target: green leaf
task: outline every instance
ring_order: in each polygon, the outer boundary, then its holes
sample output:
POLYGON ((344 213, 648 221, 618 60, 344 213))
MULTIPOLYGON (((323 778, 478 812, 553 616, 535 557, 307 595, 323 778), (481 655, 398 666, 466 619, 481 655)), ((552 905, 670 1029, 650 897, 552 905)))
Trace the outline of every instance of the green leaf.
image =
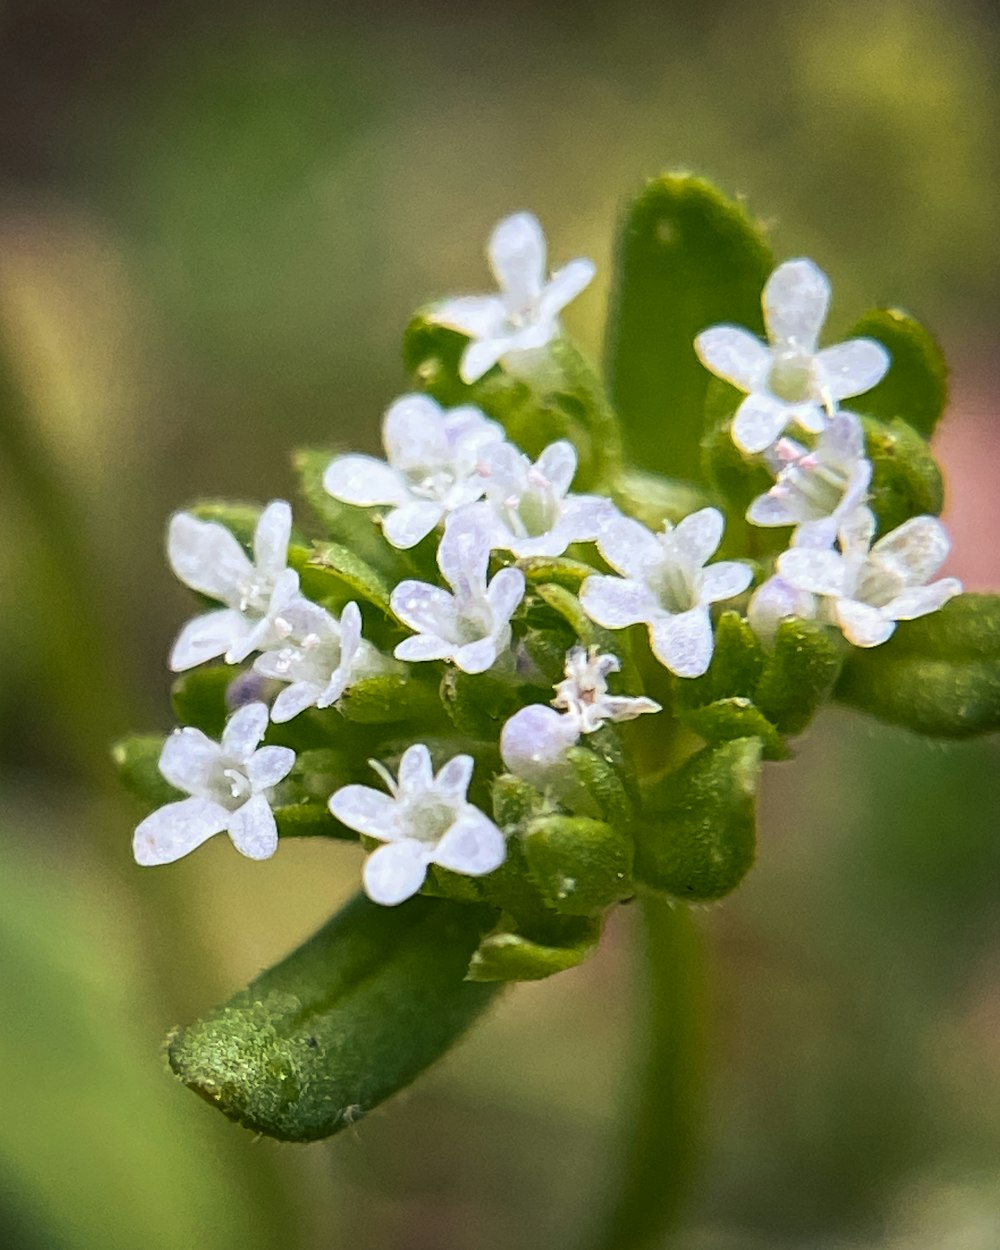
POLYGON ((408 720, 441 722, 441 707, 435 690, 425 682, 402 674, 386 673, 363 678, 353 683, 341 697, 336 706, 345 718, 358 724, 388 724, 408 720))
POLYGON ((763 758, 769 760, 781 760, 789 757, 789 751, 777 730, 749 698, 732 696, 682 712, 681 718, 684 724, 712 745, 740 738, 756 738, 761 741, 763 758))
POLYGON ((742 543, 741 555, 751 550, 756 554, 772 550, 778 551, 784 549, 786 532, 783 528, 776 533, 745 523, 744 516, 751 502, 774 486, 774 480, 760 456, 745 456, 732 440, 730 422, 741 396, 731 388, 727 388, 735 397, 723 420, 713 421, 702 440, 701 457, 704 477, 710 488, 727 503, 727 524, 722 550, 737 551, 742 543))
POLYGON ((492 803, 494 820, 504 833, 509 835, 536 816, 544 806, 544 800, 537 790, 527 782, 511 774, 501 774, 494 779, 492 785, 492 803))
POLYGON ((782 734, 795 735, 804 729, 820 705, 827 700, 838 677, 846 648, 842 639, 829 628, 815 622, 794 618, 781 622, 776 632, 773 650, 768 656, 753 700, 767 718, 782 734))
MULTIPOLYGON (((632 814, 632 803, 622 774, 624 762, 620 749, 614 762, 594 749, 594 740, 598 735, 590 735, 589 744, 571 747, 565 756, 573 768, 577 779, 601 817, 616 825, 626 825, 632 814)), ((607 741, 613 731, 603 736, 607 741)))
POLYGON ((745 738, 703 748, 663 781, 648 795, 644 815, 636 827, 635 877, 644 884, 682 899, 710 900, 720 898, 737 886, 753 863, 755 851, 755 797, 760 775, 761 743, 757 738, 745 738))
POLYGON ((522 835, 522 844, 529 871, 548 905, 560 913, 582 916, 598 913, 630 894, 633 851, 631 840, 624 831, 599 820, 576 816, 549 815, 531 821, 522 835))
POLYGON ((539 980, 581 964, 595 952, 601 935, 598 921, 580 919, 565 931, 560 942, 541 942, 502 926, 484 938, 470 961, 467 976, 469 982, 489 983, 539 980))
POLYGON ((215 522, 224 526, 246 547, 251 548, 256 528, 262 509, 259 504, 244 503, 227 501, 210 500, 198 502, 186 510, 201 520, 215 522))
POLYGON ((342 603, 352 599, 359 599, 375 606, 387 616, 392 616, 390 605, 390 585, 386 578, 352 550, 337 543, 316 543, 312 550, 294 549, 289 553, 289 563, 299 571, 303 594, 313 599, 333 599, 342 603))
POLYGON ((867 455, 873 467, 870 506, 878 518, 880 534, 885 534, 913 516, 941 513, 943 505, 943 484, 941 472, 927 442, 902 419, 894 418, 888 424, 866 417, 862 421, 865 433, 867 455))
POLYGON ((877 386, 855 402, 865 411, 885 421, 900 417, 926 438, 930 437, 946 406, 948 394, 947 367, 941 348, 931 334, 909 314, 899 308, 873 309, 864 315, 851 331, 851 336, 864 336, 876 339, 888 349, 892 360, 889 371, 877 386))
POLYGON ((489 990, 463 981, 467 965, 491 921, 490 913, 475 907, 417 896, 396 908, 380 907, 359 895, 301 947, 209 1015, 167 1039, 170 1065, 185 1084, 247 1129, 290 1142, 322 1139, 352 1124, 440 1057, 493 999, 489 990))
POLYGON ((694 707, 733 697, 752 698, 765 664, 765 656, 761 643, 748 624, 737 611, 723 611, 716 624, 714 647, 709 669, 704 675, 691 679, 677 679, 674 684, 676 700, 683 706, 694 707))
POLYGON ((951 600, 937 612, 913 621, 901 622, 888 642, 873 649, 851 649, 836 692, 839 699, 883 719, 931 736, 961 738, 1000 730, 1000 595, 965 594, 951 600))
POLYGON ((607 331, 606 367, 612 401, 620 417, 630 458, 642 467, 693 481, 701 476, 700 449, 706 393, 711 376, 696 358, 692 342, 699 332, 719 322, 733 322, 762 333, 761 292, 773 261, 760 227, 750 219, 741 203, 727 198, 707 180, 685 173, 668 173, 649 181, 627 210, 620 228, 607 331))
POLYGON ((517 561, 517 567, 521 569, 529 585, 548 583, 559 586, 573 593, 577 592, 585 579, 596 571, 592 566, 581 561, 564 557, 546 557, 540 556, 523 558, 517 561))
POLYGON ((180 725, 196 727, 213 739, 219 739, 229 713, 226 696, 229 687, 242 670, 229 665, 220 664, 200 667, 181 674, 173 683, 171 696, 174 712, 180 725))
POLYGON ((498 367, 470 386, 463 383, 458 375, 459 364, 467 339, 453 331, 431 323, 427 312, 418 312, 404 333, 403 358, 417 385, 446 407, 472 403, 503 426, 510 440, 534 459, 549 443, 566 437, 575 445, 580 460, 573 488, 578 492, 606 486, 618 472, 621 459, 621 441, 617 421, 609 406, 603 385, 590 364, 569 340, 559 339, 550 345, 547 369, 530 377, 517 375, 498 367))
POLYGON ((452 666, 447 666, 440 687, 440 700, 457 729, 471 737, 486 740, 496 740, 503 724, 524 702, 519 687, 491 676, 488 672, 480 674, 468 674, 452 666))
POLYGON ((123 784, 134 794, 151 807, 158 807, 184 797, 182 793, 172 786, 160 773, 158 765, 165 739, 162 735, 137 735, 116 743, 112 749, 112 758, 123 784))
POLYGON ((294 453, 293 462, 299 479, 300 491, 316 516, 322 523, 330 539, 343 545, 377 567, 381 567, 388 554, 388 547, 376 522, 376 513, 371 510, 340 502, 329 495, 322 484, 323 476, 335 453, 316 449, 304 449, 294 453))
POLYGON ((325 803, 314 801, 305 801, 276 806, 273 810, 278 829, 279 836, 283 838, 324 837, 350 841, 357 841, 357 835, 334 819, 325 803))
POLYGON ((657 473, 639 470, 627 470, 618 477, 613 486, 612 499, 619 509, 638 520, 656 533, 662 531, 665 520, 675 525, 686 516, 716 501, 690 483, 667 478, 657 473))

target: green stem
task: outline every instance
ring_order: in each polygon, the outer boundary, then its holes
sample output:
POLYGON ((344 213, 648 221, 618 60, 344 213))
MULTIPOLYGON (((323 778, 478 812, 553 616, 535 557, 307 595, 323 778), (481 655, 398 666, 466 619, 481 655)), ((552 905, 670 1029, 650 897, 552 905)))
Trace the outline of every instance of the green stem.
POLYGON ((599 1250, 640 1250, 665 1244, 664 1240, 680 1218, 697 1160, 698 1128, 702 1086, 703 990, 701 938, 689 908, 648 894, 641 901, 644 939, 645 1057, 639 1075, 636 1102, 629 1119, 629 1139, 625 1147, 619 1195, 609 1221, 597 1243, 599 1250))

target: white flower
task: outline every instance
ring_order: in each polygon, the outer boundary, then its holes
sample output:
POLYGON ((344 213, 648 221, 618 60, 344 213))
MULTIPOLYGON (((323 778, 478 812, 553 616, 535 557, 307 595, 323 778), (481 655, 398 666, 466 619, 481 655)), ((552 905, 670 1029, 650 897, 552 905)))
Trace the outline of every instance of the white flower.
POLYGON ((335 458, 324 473, 324 487, 332 497, 358 506, 394 505, 382 523, 387 540, 398 548, 411 548, 432 531, 447 513, 482 497, 485 485, 476 472, 482 448, 505 439, 500 425, 486 418, 477 408, 466 405, 445 412, 431 397, 413 393, 396 401, 387 411, 383 425, 383 437, 388 463, 366 455, 348 455, 335 458))
POLYGON ((503 568, 487 583, 490 546, 489 533, 472 508, 449 517, 437 554, 438 567, 454 594, 434 585, 405 579, 391 593, 391 607, 396 616, 418 633, 397 645, 394 653, 397 659, 413 661, 450 660, 467 673, 479 673, 490 669, 511 641, 510 618, 525 594, 525 577, 519 569, 503 568))
POLYGON ((849 641, 859 647, 873 647, 886 641, 894 632, 897 621, 913 619, 935 611, 963 589, 958 579, 946 578, 927 584, 947 556, 950 544, 944 526, 932 515, 912 518, 871 545, 875 527, 874 515, 867 508, 857 511, 839 536, 842 552, 796 547, 780 555, 777 565, 779 576, 794 588, 825 598, 827 611, 849 641))
POLYGON ((624 577, 591 576, 582 584, 580 604, 593 621, 610 629, 619 629, 639 623, 648 624, 651 649, 659 661, 679 677, 698 677, 708 669, 714 644, 708 605, 740 594, 751 581, 751 570, 743 563, 727 561, 703 567, 720 543, 725 519, 716 508, 704 508, 684 518, 674 528, 666 521, 663 534, 655 534, 633 519, 619 516, 597 540, 603 557, 624 577))
POLYGON ((279 617, 298 596, 298 574, 287 566, 287 552, 291 528, 291 508, 285 500, 270 503, 260 516, 254 536, 254 559, 252 563, 233 534, 218 522, 203 521, 184 511, 173 516, 168 527, 167 552, 172 571, 189 587, 228 606, 195 618, 184 627, 171 652, 170 668, 180 672, 222 655, 227 663, 239 663, 255 650, 261 650, 281 638, 279 617))
POLYGON ((576 723, 581 733, 589 734, 602 727, 606 721, 619 722, 633 719, 644 713, 654 713, 661 710, 661 706, 650 698, 618 696, 609 693, 606 679, 609 674, 620 671, 620 661, 613 654, 599 654, 597 647, 585 648, 577 645, 566 654, 565 679, 555 686, 556 697, 551 701, 554 707, 564 709, 576 723))
POLYGON ((206 737, 200 730, 188 727, 177 730, 165 741, 158 768, 169 783, 192 797, 167 804, 140 822, 133 839, 134 858, 142 866, 166 864, 185 856, 215 834, 226 830, 237 850, 251 859, 265 859, 274 854, 278 843, 277 828, 269 800, 269 790, 287 775, 295 762, 295 752, 281 746, 258 746, 268 724, 267 708, 261 702, 243 706, 228 719, 220 744, 206 737))
POLYGON ((816 596, 809 592, 797 589, 776 574, 763 583, 752 595, 747 610, 747 618, 752 630, 766 644, 772 644, 779 624, 789 618, 810 619, 814 618, 818 607, 816 596))
POLYGON ((501 360, 515 353, 543 348, 559 334, 558 314, 591 282, 596 269, 590 260, 574 259, 546 279, 546 242, 538 220, 524 211, 505 218, 495 228, 487 245, 490 265, 501 292, 497 295, 460 297, 446 300, 430 314, 433 321, 457 330, 471 339, 463 354, 459 373, 466 384, 476 381, 501 360))
POLYGON ((566 753, 578 743, 582 730, 579 719, 570 714, 560 713, 548 706, 533 704, 520 709, 506 721, 501 731, 500 744, 501 757, 507 769, 539 790, 572 799, 582 788, 566 753))
POLYGON ((571 543, 594 540, 602 528, 617 512, 610 500, 596 496, 567 494, 577 467, 577 452, 568 440, 560 440, 545 448, 535 463, 509 443, 494 445, 485 450, 480 471, 484 476, 487 500, 470 508, 489 529, 491 548, 509 551, 519 558, 562 555, 571 543))
POLYGON ((254 670, 263 676, 291 683, 275 698, 270 717, 276 723, 287 722, 308 707, 326 708, 335 703, 358 678, 396 667, 361 636, 362 620, 358 605, 351 601, 345 606, 339 620, 316 604, 301 598, 284 612, 282 620, 287 636, 284 646, 262 653, 255 662, 254 670))
POLYGON ((423 883, 430 863, 469 876, 482 876, 498 868, 507 855, 504 836, 492 821, 465 798, 473 770, 473 759, 465 754, 453 757, 434 776, 429 750, 424 744, 411 745, 401 757, 397 782, 378 762, 370 761, 388 787, 390 795, 363 785, 348 785, 335 792, 328 801, 332 814, 347 827, 387 843, 368 856, 363 873, 364 890, 374 902, 392 907, 415 894, 423 883))
POLYGON ((733 417, 732 432, 734 442, 746 453, 760 452, 771 446, 792 420, 811 432, 819 432, 840 400, 866 392, 879 382, 889 367, 889 355, 881 344, 870 338, 856 338, 820 351, 817 341, 827 314, 831 288, 825 274, 809 259, 797 259, 783 263, 772 273, 763 291, 763 310, 770 344, 766 346, 745 328, 723 324, 703 331, 695 340, 695 350, 706 368, 748 394, 733 417))
POLYGON ((775 486, 752 502, 746 514, 747 520, 758 526, 797 526, 793 545, 831 546, 842 525, 866 500, 873 467, 865 455, 864 437, 860 422, 854 414, 842 410, 834 416, 820 435, 812 452, 787 437, 778 441, 770 458, 777 471, 775 486))

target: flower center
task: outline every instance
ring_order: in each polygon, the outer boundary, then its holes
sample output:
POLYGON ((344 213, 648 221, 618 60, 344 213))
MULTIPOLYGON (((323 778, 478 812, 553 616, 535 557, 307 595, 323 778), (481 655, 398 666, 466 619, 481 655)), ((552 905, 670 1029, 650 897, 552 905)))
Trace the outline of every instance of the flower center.
POLYGON ((697 600, 692 575, 677 561, 666 559, 650 579, 650 587, 658 597, 663 607, 672 614, 682 613, 696 606, 697 600))
POLYGON ((536 537, 548 533, 558 521, 560 508, 558 500, 548 480, 534 472, 529 478, 529 484, 523 493, 506 501, 505 511, 509 528, 517 537, 536 537))
POLYGON ((421 498, 434 501, 443 501, 456 484, 457 478, 454 469, 448 466, 434 465, 411 468, 406 471, 406 478, 412 494, 421 498))
POLYGON ((410 836, 422 842, 437 843, 455 822, 456 814, 452 807, 434 796, 425 796, 411 803, 407 815, 408 832, 410 836))
POLYGON ((273 582, 270 578, 258 575, 247 580, 240 587, 239 607, 240 611, 261 616, 266 615, 270 605, 270 600, 274 587, 273 582))
POLYGON ((848 483, 848 475, 842 470, 818 460, 816 456, 809 454, 786 467, 779 476, 781 485, 796 493, 805 505, 808 516, 816 519, 829 516, 836 511, 842 500, 848 483))
POLYGON ((243 805, 253 795, 253 787, 241 764, 231 761, 228 767, 223 767, 212 779, 209 786, 211 792, 210 797, 229 810, 234 811, 243 805))
POLYGON ((779 399, 792 403, 802 403, 815 397, 815 382, 812 356, 797 349, 786 349, 775 354, 768 380, 769 390, 779 399))

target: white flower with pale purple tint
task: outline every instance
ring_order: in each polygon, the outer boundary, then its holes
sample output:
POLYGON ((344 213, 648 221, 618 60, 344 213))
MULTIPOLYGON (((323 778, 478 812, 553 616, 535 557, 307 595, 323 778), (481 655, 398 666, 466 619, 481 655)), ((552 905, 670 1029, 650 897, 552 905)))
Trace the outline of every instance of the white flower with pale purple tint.
POLYGON ((810 259, 796 259, 781 264, 771 275, 764 288, 762 301, 769 342, 767 346, 745 328, 729 325, 714 326, 697 335, 694 348, 705 367, 747 394, 732 422, 732 438, 745 453, 758 453, 771 446, 792 421, 814 433, 821 431, 840 400, 866 392, 880 381, 891 363, 886 349, 874 339, 858 338, 824 349, 818 349, 818 338, 826 318, 831 293, 828 278, 810 259))
POLYGON ((326 469, 323 480, 326 491, 337 500, 360 506, 392 505, 382 524, 388 542, 401 549, 411 548, 432 531, 449 512, 483 497, 484 482, 476 473, 482 449, 505 438, 501 426, 485 417, 477 408, 467 405, 445 411, 429 396, 413 394, 398 399, 387 411, 383 425, 383 440, 388 463, 370 456, 354 454, 336 457, 326 469))
POLYGON ((507 649, 511 640, 510 618, 525 595, 524 573, 514 568, 502 568, 488 583, 487 575, 491 548, 488 531, 473 507, 449 517, 436 557, 443 579, 452 587, 453 594, 437 586, 413 580, 402 580, 391 593, 391 608, 398 618, 418 633, 397 645, 394 653, 397 659, 411 661, 449 660, 468 674, 486 672, 507 649))
POLYGON ((220 523, 201 520, 186 512, 174 514, 168 527, 167 552, 172 570, 185 585, 228 606, 199 616, 185 626, 171 651, 170 668, 179 672, 223 655, 227 663, 239 663, 254 651, 268 647, 282 638, 280 620, 283 612, 298 598, 298 574, 287 566, 287 552, 291 529, 291 510, 287 501, 273 501, 261 514, 255 531, 252 563, 234 535, 220 523))
POLYGON ((816 616, 818 605, 817 597, 809 592, 797 589, 778 575, 774 575, 757 588, 750 600, 747 611, 748 623, 756 635, 766 644, 772 644, 781 621, 792 618, 811 619, 816 616))
POLYGON ((840 533, 841 552, 797 547, 781 554, 776 567, 781 578, 795 588, 823 598, 825 610, 854 646, 873 647, 886 641, 895 630, 897 621, 914 619, 937 610, 962 590, 960 580, 949 577, 928 583, 948 554, 950 544, 946 531, 938 519, 929 515, 912 518, 874 543, 875 520, 869 509, 860 509, 840 533))
POLYGON ((859 419, 852 413, 841 411, 834 416, 819 436, 813 451, 788 438, 780 439, 768 457, 776 471, 776 482, 770 490, 753 501, 746 514, 747 520, 760 527, 795 526, 794 545, 831 546, 844 522, 866 501, 872 473, 872 464, 865 456, 864 434, 859 419))
POLYGON ((558 797, 573 797, 583 790, 566 753, 579 742, 582 730, 579 720, 571 714, 557 712, 554 708, 539 704, 532 704, 520 709, 505 722, 500 736, 500 755, 507 769, 543 793, 549 792, 558 797))
POLYGON ((282 619, 287 635, 282 646, 262 653, 254 662, 254 671, 263 676, 289 683, 276 697, 271 710, 271 719, 276 723, 287 722, 309 707, 326 708, 335 703, 358 678, 390 670, 398 667, 363 638, 361 613, 356 603, 348 602, 338 619, 318 605, 301 598, 284 612, 282 619))
POLYGON ((682 519, 674 528, 666 521, 663 533, 655 534, 632 518, 620 517, 608 525, 597 542, 606 561, 623 577, 592 575, 582 584, 580 604, 591 619, 608 629, 619 629, 639 623, 648 624, 651 649, 662 664, 679 677, 699 677, 709 667, 714 645, 709 608, 712 603, 738 595, 751 583, 751 570, 743 563, 728 560, 703 567, 721 542, 725 518, 716 508, 704 508, 682 519))
POLYGON ((560 333, 558 314, 590 283, 596 270, 592 262, 583 258, 571 261, 547 278, 546 239, 535 216, 521 211, 504 219, 494 228, 487 247, 490 266, 500 289, 497 295, 458 297, 444 301, 432 311, 429 319, 466 335, 470 340, 461 358, 460 375, 467 384, 476 381, 501 360, 544 347, 560 333))
POLYGON ((472 505, 470 509, 489 532, 492 549, 509 551, 519 558, 562 555, 573 542, 593 541, 617 511, 609 499, 596 496, 568 494, 577 466, 577 452, 568 440, 560 440, 545 448, 535 463, 509 443, 494 445, 484 451, 481 470, 485 480, 486 501, 472 505))
POLYGON ((374 902, 391 906, 402 902, 419 891, 431 863, 468 876, 482 876, 495 870, 507 858, 504 835, 491 820, 465 798, 475 764, 469 755, 454 756, 434 775, 429 750, 424 744, 411 745, 401 757, 397 781, 377 761, 370 762, 386 783, 389 794, 356 783, 341 788, 330 797, 329 806, 333 816, 350 829, 387 843, 368 856, 363 871, 364 890, 374 902))
POLYGON ((260 860, 275 854, 279 836, 270 803, 270 790, 291 771, 296 753, 281 746, 258 746, 268 725, 268 710, 262 702, 243 706, 229 718, 219 744, 192 727, 178 729, 165 741, 159 762, 160 772, 170 784, 191 796, 163 806, 138 824, 133 840, 134 859, 142 866, 166 864, 185 856, 215 834, 226 831, 238 851, 249 858, 260 860))
POLYGON ((631 697, 611 694, 608 689, 607 676, 620 670, 620 661, 613 654, 600 654, 596 647, 586 648, 577 645, 566 654, 565 679, 556 685, 552 705, 565 711, 583 734, 589 734, 602 727, 606 721, 619 722, 633 719, 645 713, 654 713, 661 710, 661 705, 646 697, 631 697))

